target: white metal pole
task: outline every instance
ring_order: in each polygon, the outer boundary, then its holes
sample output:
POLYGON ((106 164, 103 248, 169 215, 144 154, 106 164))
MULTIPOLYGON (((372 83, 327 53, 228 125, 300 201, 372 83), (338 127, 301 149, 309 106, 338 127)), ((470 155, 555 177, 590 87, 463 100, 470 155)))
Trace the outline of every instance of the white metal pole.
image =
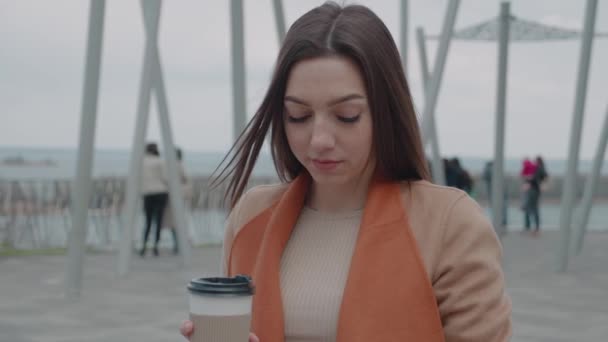
POLYGON ((403 69, 406 76, 408 75, 407 65, 408 53, 408 0, 401 0, 401 4, 400 13, 401 17, 400 26, 400 44, 401 60, 403 69))
POLYGON ((73 189, 72 211, 73 219, 72 229, 69 234, 65 278, 65 296, 70 299, 77 299, 81 294, 86 243, 89 200, 91 196, 92 178, 92 167, 94 152, 94 144, 101 62, 104 22, 105 0, 94 0, 90 2, 88 35, 81 116, 77 171, 73 189))
POLYGON ((506 227, 503 227, 504 185, 504 155, 505 133, 506 101, 508 60, 509 31, 510 27, 510 2, 503 2, 500 7, 499 22, 498 61, 498 68, 496 104, 495 131, 495 149, 492 174, 492 218, 495 229, 501 231, 506 227))
POLYGON ((423 92, 426 93, 427 91, 428 83, 430 75, 428 64, 427 53, 426 48, 425 35, 424 31, 422 27, 418 27, 416 31, 420 63, 421 67, 421 71, 423 88, 423 92))
MULTIPOLYGON (((440 41, 427 92, 425 94, 425 104, 423 112, 422 125, 423 140, 426 143, 431 136, 430 132, 433 124, 435 109, 437 104, 440 87, 451 40, 453 33, 460 0, 450 0, 446 13, 440 37, 440 41)), ((434 182, 440 184, 445 184, 445 171, 441 160, 437 161, 434 156, 432 169, 434 182)), ((437 139, 432 139, 436 142, 433 146, 433 156, 440 155, 438 143, 437 139)))
POLYGON ((282 43, 286 33, 286 29, 285 18, 283 7, 282 0, 273 0, 273 5, 277 32, 279 47, 282 43))
POLYGON ((246 109, 245 65, 244 36, 244 31, 243 0, 231 0, 231 34, 232 68, 233 109, 233 140, 237 139, 245 127, 247 122, 246 109))
MULTIPOLYGON (((177 236, 179 243, 179 251, 182 257, 183 266, 187 267, 191 265, 191 252, 187 237, 188 232, 182 187, 181 176, 178 166, 177 157, 170 123, 168 103, 165 90, 159 52, 156 48, 154 55, 155 66, 153 69, 152 80, 158 107, 159 120, 164 150, 166 168, 168 172, 169 194, 171 208, 173 212, 177 231, 177 236)), ((152 1, 149 0, 142 0, 144 7, 152 1)), ((152 21, 149 25, 155 25, 152 21)))
POLYGON ((431 154, 432 158, 431 160, 432 170, 433 182, 440 185, 445 185, 447 182, 445 171, 445 168, 439 147, 439 136, 437 133, 436 125, 436 121, 434 115, 429 117, 427 121, 428 128, 428 132, 435 132, 428 134, 433 138, 430 140, 431 148, 431 154))
POLYGON ((567 169, 566 176, 562 193, 560 217, 560 243, 558 253, 557 271, 564 272, 567 270, 569 255, 572 211, 576 194, 577 171, 578 165, 580 144, 584 114, 589 69, 597 7, 597 0, 588 0, 586 4, 582 42, 579 62, 575 102, 571 128, 567 169))
POLYGON ((574 226, 575 237, 574 241, 575 241, 574 251, 576 255, 579 255, 582 249, 593 202, 593 198, 597 187, 600 174, 605 156, 606 146, 608 142, 608 107, 607 107, 604 120, 604 124, 598 144, 591 172, 586 182, 584 193, 580 208, 578 224, 574 226))
MULTIPOLYGON (((155 66, 155 62, 153 58, 156 50, 156 43, 158 35, 158 25, 154 25, 155 30, 146 29, 146 41, 137 107, 137 114, 128 176, 125 201, 125 205, 122 216, 122 237, 120 242, 118 272, 121 276, 128 273, 132 250, 133 233, 139 195, 140 179, 142 171, 142 161, 149 115, 152 86, 152 73, 155 66)), ((148 6, 142 6, 144 25, 148 22, 154 22, 158 23, 160 16, 160 2, 156 1, 152 1, 148 6)))
POLYGON ((159 68, 155 73, 155 79, 154 84, 157 102, 159 110, 159 119, 165 156, 166 167, 168 171, 169 190, 170 198, 169 203, 173 212, 177 231, 177 236, 179 243, 179 251, 182 257, 183 266, 187 267, 191 265, 191 252, 188 240, 188 223, 186 219, 186 213, 181 179, 172 132, 170 123, 169 112, 166 96, 159 94, 164 94, 165 92, 161 70, 159 68))
MULTIPOLYGON (((440 180, 445 178, 445 171, 439 149, 439 143, 435 119, 433 115, 429 117, 429 132, 431 147, 431 163, 434 169, 440 168, 443 172, 443 176, 439 175, 434 171, 434 179, 437 174, 440 180)), ((423 91, 426 97, 428 92, 430 73, 428 69, 428 64, 424 31, 420 26, 417 30, 417 39, 418 43, 422 77, 423 91)))

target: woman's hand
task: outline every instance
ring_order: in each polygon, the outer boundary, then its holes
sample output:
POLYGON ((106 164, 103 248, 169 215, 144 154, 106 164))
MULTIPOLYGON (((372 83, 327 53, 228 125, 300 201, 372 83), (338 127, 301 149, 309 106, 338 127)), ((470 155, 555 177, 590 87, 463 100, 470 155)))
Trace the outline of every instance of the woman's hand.
POLYGON ((186 338, 190 341, 190 338, 194 330, 194 327, 192 321, 188 320, 187 320, 183 322, 180 327, 180 333, 186 338))
MULTIPOLYGON (((192 335, 194 330, 194 326, 192 322, 193 321, 185 320, 180 327, 180 333, 186 338, 190 341, 190 339, 192 335)), ((249 342, 259 342, 259 338, 254 334, 250 332, 249 338, 249 342)))

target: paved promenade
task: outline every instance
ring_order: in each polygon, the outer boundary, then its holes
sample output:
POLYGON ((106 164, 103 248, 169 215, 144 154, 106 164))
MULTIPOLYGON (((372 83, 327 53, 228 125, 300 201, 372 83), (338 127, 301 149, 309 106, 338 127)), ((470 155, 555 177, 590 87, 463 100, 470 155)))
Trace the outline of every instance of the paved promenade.
MULTIPOLYGON (((87 256, 83 297, 78 302, 69 302, 63 298, 64 256, 37 256, 0 258, 0 342, 112 342, 135 341, 155 342, 182 341, 177 331, 180 323, 187 315, 187 301, 185 286, 189 278, 213 273, 217 270, 220 248, 206 247, 193 250, 194 268, 186 270, 177 268, 177 258, 164 251, 159 258, 133 258, 132 271, 128 277, 122 278, 115 275, 116 256, 109 253, 92 253, 87 256)), ((553 273, 558 234, 548 232, 537 239, 512 233, 503 238, 506 255, 505 261, 508 289, 514 304, 514 342, 552 341, 608 341, 608 233, 590 233, 584 253, 572 261, 568 274, 553 273)))

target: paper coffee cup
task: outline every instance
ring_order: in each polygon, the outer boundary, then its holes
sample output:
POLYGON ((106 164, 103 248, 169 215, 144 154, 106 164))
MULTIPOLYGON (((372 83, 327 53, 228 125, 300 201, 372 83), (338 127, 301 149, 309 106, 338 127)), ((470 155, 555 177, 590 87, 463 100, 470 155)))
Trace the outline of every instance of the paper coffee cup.
POLYGON ((190 318, 194 325, 194 332, 191 338, 192 342, 247 342, 250 330, 252 299, 254 288, 250 277, 239 275, 232 278, 216 277, 192 279, 188 285, 190 308, 190 318))

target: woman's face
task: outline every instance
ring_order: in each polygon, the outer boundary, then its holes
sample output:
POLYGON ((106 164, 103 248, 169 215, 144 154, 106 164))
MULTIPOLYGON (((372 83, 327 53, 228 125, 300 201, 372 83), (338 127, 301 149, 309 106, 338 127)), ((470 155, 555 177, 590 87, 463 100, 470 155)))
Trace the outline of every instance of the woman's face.
POLYGON ((347 58, 334 56, 301 61, 294 65, 289 76, 284 101, 284 122, 287 139, 291 150, 299 161, 308 170, 316 184, 329 185, 343 185, 358 181, 363 177, 370 176, 375 165, 372 153, 372 119, 366 95, 364 80, 356 65, 347 58))

